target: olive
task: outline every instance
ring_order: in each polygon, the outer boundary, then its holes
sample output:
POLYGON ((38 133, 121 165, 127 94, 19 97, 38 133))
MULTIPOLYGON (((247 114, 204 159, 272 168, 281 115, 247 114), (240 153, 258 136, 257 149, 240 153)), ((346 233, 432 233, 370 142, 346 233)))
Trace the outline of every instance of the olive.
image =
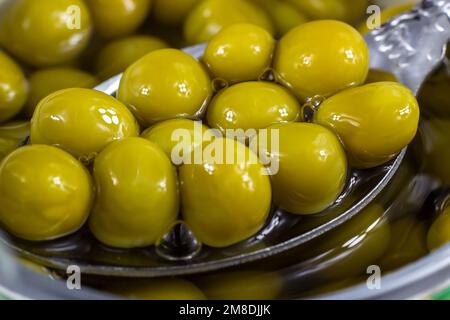
POLYGON ((294 5, 311 19, 317 20, 320 19, 329 19, 340 20, 349 23, 357 23, 366 11, 369 4, 369 0, 286 0, 294 5))
POLYGON ((51 146, 39 145, 33 145, 20 148, 8 155, 0 164, 0 222, 13 234, 24 239, 34 241, 40 241, 58 238, 77 231, 84 223, 88 217, 91 207, 93 196, 92 183, 88 172, 77 160, 62 150, 51 146))
POLYGON ((96 34, 103 38, 111 39, 129 35, 136 31, 143 23, 151 11, 152 0, 85 0, 92 14, 96 34))
POLYGON ((275 272, 255 271, 232 271, 227 273, 215 274, 206 276, 200 279, 200 288, 204 291, 207 298, 211 300, 272 300, 278 298, 283 286, 283 280, 281 276, 275 272))
POLYGON ((72 68, 49 68, 47 69, 43 69, 35 72, 29 77, 30 91, 25 109, 24 110, 25 115, 29 118, 33 117, 34 110, 40 101, 51 93, 64 89, 71 88, 93 88, 99 81, 92 75, 86 72, 72 68))
POLYGON ((4 11, 0 20, 0 44, 15 56, 31 65, 42 67, 65 63, 74 59, 84 50, 88 43, 91 33, 91 16, 83 0, 14 0, 4 11))
POLYGON ((267 132, 271 134, 267 144, 262 143, 265 133, 261 132, 257 135, 259 155, 269 156, 272 162, 278 163, 277 171, 271 173, 274 203, 283 209, 295 214, 304 215, 319 213, 333 204, 343 190, 346 183, 347 173, 347 160, 343 149, 337 137, 329 130, 319 125, 307 123, 287 123, 270 126, 267 132), (278 139, 273 139, 272 131, 278 132, 278 139))
POLYGON ((262 7, 272 19, 276 30, 276 34, 283 35, 295 27, 308 21, 308 19, 303 12, 294 5, 292 3, 286 2, 283 0, 251 0, 256 4, 261 5, 262 7))
POLYGON ((281 38, 275 53, 274 66, 279 82, 291 89, 300 98, 304 100, 317 95, 324 96, 330 96, 343 89, 364 84, 369 68, 369 52, 363 37, 351 26, 339 21, 324 20, 305 23, 293 29, 281 38), (332 75, 329 74, 332 69, 332 75))
POLYGON ((153 245, 167 232, 175 222, 178 214, 179 202, 176 172, 169 159, 161 149, 153 143, 142 138, 134 137, 113 142, 102 151, 95 160, 93 172, 97 189, 97 195, 89 222, 90 228, 97 239, 108 246, 122 248, 143 247, 153 245))
POLYGON ((197 147, 204 146, 213 139, 214 135, 211 130, 200 122, 186 119, 173 119, 158 123, 143 132, 142 137, 158 145, 172 161, 174 165, 179 165, 183 163, 186 156, 190 155, 197 147))
POLYGON ((67 151, 76 157, 89 160, 102 150, 109 143, 116 140, 139 135, 139 128, 136 121, 130 111, 121 103, 112 97, 95 90, 79 88, 72 88, 58 91, 44 98, 38 105, 31 121, 31 144, 45 144, 57 146, 67 151))
POLYGON ((448 128, 450 127, 450 119, 440 118, 435 118, 431 119, 423 119, 420 128, 422 143, 424 147, 419 150, 416 150, 418 158, 421 158, 424 167, 423 169, 424 173, 431 175, 442 184, 446 185, 450 184, 450 148, 447 147, 450 145, 450 136, 448 128))
POLYGON ((184 23, 184 36, 186 41, 190 44, 194 44, 208 41, 224 27, 238 23, 248 23, 257 25, 265 29, 272 34, 274 33, 274 28, 269 16, 258 6, 246 0, 202 0, 188 15, 184 23))
POLYGON ((422 86, 418 95, 419 105, 423 111, 432 117, 441 118, 450 118, 450 98, 448 93, 450 89, 450 75, 448 72, 446 67, 442 67, 432 74, 422 86))
POLYGON ((0 126, 0 161, 10 153, 16 149, 23 143, 24 143, 28 136, 29 136, 30 126, 29 122, 25 121, 14 121, 16 122, 7 123, 0 126))
POLYGON ((148 54, 129 67, 125 72, 121 80, 118 92, 118 99, 126 104, 143 124, 148 125, 156 122, 178 117, 187 118, 197 118, 212 96, 212 89, 209 76, 198 61, 189 55, 179 50, 173 49, 161 49, 148 54))
POLYGON ((244 240, 257 233, 263 226, 268 216, 271 205, 271 190, 270 181, 256 155, 244 145, 234 140, 221 138, 217 138, 203 149, 203 161, 195 161, 191 164, 183 164, 179 170, 183 218, 198 239, 205 244, 212 247, 226 247, 244 240))
POLYGON ((107 288, 108 291, 130 299, 149 300, 206 300, 204 293, 195 285, 191 282, 182 279, 174 278, 165 278, 163 279, 153 279, 133 280, 123 281, 118 284, 113 285, 111 288, 107 288))
POLYGON ((395 75, 389 72, 383 70, 377 69, 369 69, 369 71, 365 84, 380 82, 398 82, 398 81, 395 75))
POLYGON ((350 162, 355 168, 371 168, 385 163, 392 159, 413 140, 417 132, 420 112, 417 101, 413 94, 407 87, 395 82, 379 82, 345 90, 324 101, 314 116, 314 121, 331 129, 339 136, 348 154, 350 162))
POLYGON ((437 218, 433 223, 431 227, 428 232, 427 241, 428 250, 433 251, 438 249, 442 246, 450 242, 450 207, 447 207, 437 218))
POLYGON ((201 0, 169 0, 171 1, 163 0, 153 0, 152 12, 154 18, 157 22, 167 26, 178 26, 182 24, 186 17, 189 13, 201 0))
POLYGON ((212 38, 208 44, 202 59, 208 68, 213 77, 224 80, 229 83, 234 83, 259 79, 271 64, 275 42, 271 34, 264 29, 258 26, 250 24, 233 24, 233 25, 225 27, 216 35, 212 38))
POLYGON ((246 82, 234 85, 221 91, 214 97, 207 110, 207 122, 211 127, 221 129, 224 134, 226 129, 262 129, 276 123, 296 121, 300 119, 300 105, 294 96, 286 89, 274 83, 258 81, 260 82, 246 82))
POLYGON ((9 120, 19 113, 24 106, 28 93, 28 84, 24 74, 18 65, 8 56, 4 52, 0 51, 0 123, 4 122, 9 120))
POLYGON ((132 64, 150 52, 168 47, 167 43, 160 39, 152 36, 136 35, 112 41, 102 48, 96 59, 96 71, 98 76, 102 79, 108 79, 124 71, 132 64))
MULTIPOLYGON (((391 6, 381 11, 380 18, 380 24, 383 24, 390 20, 396 16, 403 13, 411 10, 417 5, 417 1, 409 1, 409 2, 391 6)), ((358 29, 362 34, 365 34, 371 31, 367 23, 369 21, 366 21, 360 25, 358 29)))

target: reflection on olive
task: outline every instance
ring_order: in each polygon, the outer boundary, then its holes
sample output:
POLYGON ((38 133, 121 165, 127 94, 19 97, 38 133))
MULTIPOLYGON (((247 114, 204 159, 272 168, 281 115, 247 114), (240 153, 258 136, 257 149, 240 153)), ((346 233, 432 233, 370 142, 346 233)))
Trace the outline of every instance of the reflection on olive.
POLYGON ((124 297, 129 299, 146 300, 205 300, 206 298, 203 292, 191 282, 182 279, 174 278, 166 278, 164 279, 154 279, 132 280, 125 281, 119 280, 118 283, 106 288, 107 291, 124 297))
POLYGON ((208 299, 215 300, 272 300, 277 298, 281 291, 283 284, 282 277, 277 273, 258 271, 231 271, 233 272, 204 276, 199 281, 199 285, 208 299))

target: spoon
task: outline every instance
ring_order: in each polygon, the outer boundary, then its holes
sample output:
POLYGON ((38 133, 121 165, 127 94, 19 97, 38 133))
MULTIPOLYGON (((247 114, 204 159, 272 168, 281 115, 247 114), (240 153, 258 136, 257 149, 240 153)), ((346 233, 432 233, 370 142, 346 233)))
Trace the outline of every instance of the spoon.
MULTIPOLYGON (((240 244, 225 249, 202 248, 195 236, 183 222, 179 222, 160 242, 156 247, 128 250, 123 250, 108 248, 97 242, 86 228, 73 235, 57 240, 40 243, 32 243, 9 236, 0 238, 4 242, 17 253, 35 262, 64 272, 69 265, 78 265, 84 274, 130 277, 155 277, 185 275, 217 270, 258 260, 287 251, 318 237, 342 224, 356 215, 368 206, 387 186, 399 168, 406 153, 406 147, 392 162, 378 168, 363 171, 353 170, 346 189, 333 206, 320 215, 332 215, 329 221, 300 234, 293 231, 295 226, 305 218, 292 215, 275 208, 272 211, 271 217, 264 228, 256 235, 240 244), (348 204, 349 195, 357 195, 355 200, 348 204)), ((441 64, 445 56, 445 49, 450 37, 450 0, 424 0, 419 6, 410 12, 401 15, 366 35, 365 39, 370 49, 371 61, 370 67, 391 72, 417 95, 420 88, 429 74, 441 64)), ((104 82, 95 88, 109 95, 117 93, 122 73, 104 82)), ((201 44, 183 49, 187 53, 199 60, 203 54, 206 44, 201 44)))

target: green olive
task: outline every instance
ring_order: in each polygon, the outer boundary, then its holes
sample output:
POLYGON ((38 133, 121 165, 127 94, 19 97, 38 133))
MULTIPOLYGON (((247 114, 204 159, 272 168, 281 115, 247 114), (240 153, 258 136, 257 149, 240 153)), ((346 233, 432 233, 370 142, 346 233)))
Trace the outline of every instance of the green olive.
POLYGON ((103 243, 113 247, 124 248, 143 247, 153 245, 167 232, 177 219, 179 204, 176 172, 169 159, 157 145, 145 139, 133 137, 112 143, 101 152, 95 161, 93 172, 97 189, 97 195, 89 223, 91 230, 97 239, 103 243))
POLYGON ((141 122, 146 125, 173 118, 196 118, 209 101, 212 95, 212 89, 209 76, 198 61, 189 55, 179 50, 173 49, 161 49, 148 54, 129 67, 125 72, 121 80, 118 92, 118 99, 127 105, 141 122))
POLYGON ((299 10, 307 15, 311 19, 317 20, 328 19, 340 20, 349 23, 356 23, 364 14, 369 4, 369 0, 286 0, 296 6, 299 10))
POLYGON ((347 173, 347 160, 343 149, 337 137, 329 130, 319 125, 306 123, 288 123, 269 126, 267 144, 263 143, 263 131, 258 134, 258 146, 260 154, 269 156, 272 161, 278 163, 278 171, 272 172, 271 177, 275 204, 291 213, 302 215, 315 214, 324 210, 334 203, 343 190, 346 183, 347 173), (278 132, 278 140, 272 137, 273 132, 278 132))
POLYGON ((15 56, 32 65, 40 67, 50 66, 69 62, 78 56, 87 46, 91 33, 91 16, 83 0, 14 0, 2 14, 0 21, 0 44, 15 56))
POLYGON ((439 249, 442 246, 450 242, 450 207, 447 207, 438 217, 434 222, 428 232, 427 242, 428 248, 431 251, 439 249))
POLYGON ((202 59, 210 71, 213 77, 224 80, 228 83, 233 83, 254 80, 258 80, 271 64, 275 42, 271 34, 264 29, 256 25, 240 23, 225 27, 216 35, 212 38, 208 44, 202 59))
POLYGON ((90 74, 83 71, 71 68, 50 68, 37 71, 31 75, 29 79, 30 85, 30 91, 25 109, 24 110, 25 114, 28 118, 32 117, 36 107, 41 100, 52 93, 63 89, 72 88, 92 88, 99 82, 96 78, 90 74))
POLYGON ((239 271, 212 275, 201 278, 200 285, 209 300, 272 300, 278 298, 283 286, 283 279, 279 274, 271 272, 255 271, 239 271))
POLYGON ((412 92, 404 86, 395 82, 378 82, 343 91, 324 101, 320 106, 314 117, 316 123, 329 127, 339 136, 348 154, 351 164, 357 168, 370 168, 383 164, 392 159, 413 140, 417 131, 420 111, 417 101, 412 92))
POLYGON ((17 149, 20 144, 24 143, 29 135, 30 129, 30 123, 26 121, 17 121, 15 122, 7 123, 0 126, 0 161, 10 153, 16 149, 17 149))
POLYGON ((450 75, 446 67, 442 67, 428 78, 421 88, 418 96, 419 104, 424 113, 426 113, 433 117, 440 118, 450 118, 450 97, 448 93, 450 90, 450 75))
POLYGON ((360 85, 364 83, 369 69, 369 52, 363 37, 351 26, 338 21, 324 20, 322 21, 315 21, 303 24, 293 29, 281 38, 275 53, 274 66, 279 81, 292 90, 300 98, 304 100, 316 95, 325 96, 330 96, 341 90, 351 87, 360 85), (329 74, 331 69, 333 75, 329 74))
POLYGON ((450 166, 448 165, 450 162, 450 148, 447 147, 450 145, 450 136, 448 128, 450 127, 450 119, 440 118, 435 118, 431 119, 422 119, 420 129, 423 147, 418 150, 416 156, 421 159, 424 166, 424 172, 432 176, 443 184, 446 185, 450 184, 450 166))
POLYGON ((24 106, 27 98, 28 90, 28 83, 20 67, 10 58, 4 52, 0 51, 0 123, 4 122, 9 120, 19 113, 24 106))
POLYGON ((45 144, 57 146, 69 152, 76 157, 90 159, 102 150, 109 143, 116 140, 139 135, 139 128, 136 121, 130 111, 121 103, 112 97, 95 90, 79 88, 71 88, 58 91, 46 97, 39 103, 31 121, 31 133, 30 137, 33 144, 45 144))
POLYGON ((366 80, 365 84, 380 82, 398 82, 398 81, 395 75, 389 72, 383 70, 377 69, 370 69, 367 77, 366 80))
POLYGON ((103 38, 116 38, 129 35, 136 31, 143 23, 149 14, 153 0, 85 0, 92 14, 96 34, 103 38))
POLYGON ((217 138, 203 149, 203 157, 202 161, 182 165, 179 170, 179 176, 181 189, 182 211, 184 220, 201 242, 212 247, 226 247, 244 240, 258 232, 264 224, 268 216, 271 205, 271 190, 270 181, 256 155, 244 145, 234 140, 221 138, 217 138))
POLYGON ((250 23, 262 27, 272 34, 274 33, 274 28, 269 16, 260 8, 249 1, 245 0, 202 0, 189 14, 184 23, 184 36, 186 41, 190 44, 194 44, 208 41, 224 27, 238 23, 250 23))
POLYGON ((220 92, 214 97, 207 110, 207 122, 211 127, 221 129, 224 134, 226 129, 262 129, 276 123, 299 121, 300 115, 300 104, 292 94, 284 88, 274 83, 258 81, 260 82, 246 82, 234 85, 220 92))
POLYGON ((109 288, 106 290, 119 295, 130 299, 149 300, 206 300, 204 293, 196 286, 192 283, 183 279, 173 278, 169 278, 165 279, 149 279, 124 281, 109 288))
POLYGON ((154 18, 157 22, 167 26, 178 26, 182 24, 186 17, 189 13, 201 0, 169 0, 171 1, 163 0, 153 0, 152 12, 154 18))
POLYGON ((55 147, 42 145, 33 145, 20 148, 13 152, 2 161, 0 167, 0 221, 10 232, 19 237, 28 240, 37 241, 48 240, 58 238, 74 232, 82 226, 88 217, 91 207, 93 196, 91 179, 88 172, 80 163, 67 153, 55 147))
MULTIPOLYGON (((402 13, 409 11, 414 8, 417 4, 417 1, 408 1, 410 2, 400 4, 398 5, 391 6, 381 11, 380 18, 380 22, 381 24, 385 23, 390 20, 394 17, 402 13)), ((366 21, 360 25, 358 29, 362 34, 365 34, 371 31, 368 26, 366 21)))
POLYGON ((214 134, 208 127, 199 122, 186 119, 174 119, 161 122, 149 128, 142 133, 142 137, 160 146, 162 149, 175 165, 180 165, 182 161, 198 147, 203 146, 212 141, 214 134), (180 161, 173 161, 177 159, 180 161))
POLYGON ((295 27, 308 21, 308 19, 303 12, 294 5, 292 3, 286 2, 283 0, 252 0, 252 2, 262 7, 272 19, 276 30, 278 35, 283 35, 295 27))
POLYGON ((150 52, 160 49, 168 47, 167 43, 160 39, 152 36, 132 36, 116 40, 109 43, 100 51, 96 60, 96 69, 98 76, 102 79, 108 79, 124 71, 132 64, 150 52))

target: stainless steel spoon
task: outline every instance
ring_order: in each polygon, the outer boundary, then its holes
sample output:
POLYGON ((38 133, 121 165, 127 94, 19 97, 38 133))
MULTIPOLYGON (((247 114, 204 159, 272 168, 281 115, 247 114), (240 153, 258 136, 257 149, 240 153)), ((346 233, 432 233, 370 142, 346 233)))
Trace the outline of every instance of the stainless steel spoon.
MULTIPOLYGON (((32 243, 9 237, 1 237, 7 245, 21 255, 46 266, 65 271, 68 265, 78 265, 85 274, 132 277, 148 277, 171 276, 211 271, 255 261, 292 249, 333 229, 350 219, 370 204, 383 190, 395 175, 406 153, 406 148, 390 163, 374 170, 353 172, 346 193, 339 198, 334 207, 322 214, 325 215, 334 210, 333 218, 321 225, 300 234, 293 232, 295 224, 301 223, 301 219, 275 209, 270 220, 262 231, 244 243, 225 249, 199 248, 192 233, 182 224, 157 247, 124 251, 104 247, 93 239, 88 230, 82 230, 76 234, 62 239, 45 243, 32 243), (178 248, 174 248, 174 237, 179 239, 179 243, 188 243, 186 255, 173 255, 178 248), (360 191, 360 196, 349 206, 344 206, 343 202, 348 193, 360 191), (340 212, 337 216, 336 210, 340 212)), ((399 80, 410 88, 416 95, 429 74, 443 62, 447 43, 450 39, 450 0, 424 0, 417 8, 410 12, 399 16, 365 36, 371 55, 371 68, 381 69, 395 74, 399 80)), ((122 75, 117 75, 94 88, 110 95, 115 95, 122 75)), ((202 44, 183 49, 199 60, 206 46, 202 44)))

